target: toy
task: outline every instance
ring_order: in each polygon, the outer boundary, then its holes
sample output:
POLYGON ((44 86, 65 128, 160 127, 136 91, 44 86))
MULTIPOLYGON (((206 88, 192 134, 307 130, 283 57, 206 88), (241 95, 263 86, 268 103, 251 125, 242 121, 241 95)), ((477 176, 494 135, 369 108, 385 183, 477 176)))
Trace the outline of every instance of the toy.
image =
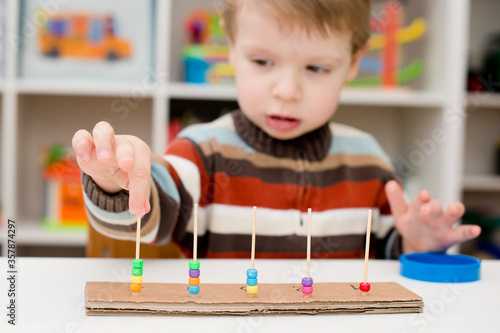
POLYGON ((189 283, 188 290, 190 294, 195 295, 200 292, 200 272, 199 267, 200 269, 200 263, 197 259, 197 250, 198 228, 198 204, 194 204, 194 219, 193 242, 193 259, 189 263, 189 283))
MULTIPOLYGON (((176 315, 180 314, 201 315, 222 315, 283 314, 360 313, 412 313, 422 312, 423 303, 422 298, 396 283, 373 282, 371 293, 361 292, 351 283, 316 283, 314 296, 312 292, 312 280, 308 269, 307 277, 302 280, 302 284, 260 284, 257 295, 257 271, 254 267, 256 223, 256 207, 253 207, 252 248, 252 261, 251 268, 247 270, 247 285, 237 284, 204 284, 203 292, 195 293, 186 289, 186 284, 164 283, 147 283, 140 294, 127 292, 126 284, 122 282, 86 282, 85 306, 87 315, 125 315, 130 314, 153 315, 176 315), (310 293, 302 288, 311 288, 310 293)), ((190 270, 199 270, 199 263, 196 259, 196 243, 193 243, 193 259, 190 263, 190 270)), ((308 263, 310 259, 310 219, 311 209, 308 213, 308 263)), ((371 213, 369 213, 368 232, 370 232, 371 213)), ((195 222, 194 237, 197 237, 197 222, 195 222)), ((197 219, 197 206, 193 215, 197 219)), ((365 261, 365 284, 366 280, 366 259, 365 261)), ((190 283, 188 289, 194 286, 190 283)), ((367 253, 369 247, 367 240, 367 253)))
POLYGON ((142 288, 142 284, 143 278, 142 279, 143 271, 143 261, 140 257, 140 245, 141 223, 141 216, 138 216, 136 230, 136 258, 132 262, 133 266, 132 271, 132 276, 131 280, 130 289, 133 292, 140 292, 142 288))
POLYGON ((48 17, 46 23, 39 26, 39 48, 41 53, 49 57, 68 57, 91 58, 114 60, 123 58, 127 58, 131 56, 131 47, 129 42, 116 36, 115 20, 111 15, 100 13, 92 13, 64 11, 58 11, 55 15, 48 17))
POLYGON ((359 288, 362 292, 366 292, 370 291, 370 285, 367 281, 368 260, 369 258, 370 240, 371 228, 372 212, 371 208, 368 212, 367 230, 366 235, 365 256, 364 277, 364 279, 362 283, 361 282, 359 288))
POLYGON ((360 68, 360 72, 378 73, 378 75, 359 78, 348 84, 352 87, 375 86, 392 87, 410 82, 416 79, 423 73, 425 66, 423 60, 417 59, 413 60, 406 68, 399 69, 400 46, 420 39, 425 34, 427 27, 426 21, 420 18, 416 19, 406 28, 401 28, 401 18, 402 8, 400 2, 391 0, 385 3, 382 15, 383 19, 379 19, 373 18, 371 22, 371 30, 375 33, 372 37, 369 51, 375 51, 380 50, 380 59, 365 57, 361 60, 360 68))
POLYGON ((302 288, 301 288, 304 295, 308 295, 312 294, 313 290, 313 280, 310 276, 310 261, 311 239, 311 208, 309 208, 308 211, 308 222, 307 243, 307 263, 306 261, 307 269, 307 275, 302 280, 302 288))
POLYGON ((86 228, 87 221, 80 178, 81 176, 80 170, 73 155, 68 154, 65 146, 61 144, 54 144, 49 148, 44 157, 43 167, 44 189, 44 217, 42 220, 44 227, 53 228, 69 227, 74 228, 86 228))
POLYGON ((186 19, 184 25, 186 36, 186 40, 185 45, 182 51, 182 58, 184 59, 185 71, 185 81, 191 83, 232 83, 234 80, 234 69, 228 62, 228 54, 229 50, 223 30, 219 23, 219 19, 217 13, 201 9, 196 9, 186 19))

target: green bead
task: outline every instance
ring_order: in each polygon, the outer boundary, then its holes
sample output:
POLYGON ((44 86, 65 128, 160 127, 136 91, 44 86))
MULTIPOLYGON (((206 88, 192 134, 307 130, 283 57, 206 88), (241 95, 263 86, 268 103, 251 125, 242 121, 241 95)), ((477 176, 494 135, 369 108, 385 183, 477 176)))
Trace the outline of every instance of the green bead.
POLYGON ((194 270, 198 270, 200 267, 200 262, 198 261, 191 260, 189 263, 189 269, 194 270))
POLYGON ((132 275, 135 276, 142 276, 143 274, 143 269, 141 268, 133 268, 132 271, 132 275))
POLYGON ((132 259, 133 268, 134 268, 138 269, 143 268, 143 260, 141 259, 134 259, 133 261, 132 259))

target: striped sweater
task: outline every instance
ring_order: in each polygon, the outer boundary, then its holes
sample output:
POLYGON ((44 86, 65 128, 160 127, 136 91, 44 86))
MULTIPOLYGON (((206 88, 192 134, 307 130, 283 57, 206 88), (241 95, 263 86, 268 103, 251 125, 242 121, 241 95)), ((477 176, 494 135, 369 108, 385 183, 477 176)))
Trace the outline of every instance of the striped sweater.
MULTIPOLYGON (((256 258, 303 258, 306 252, 307 210, 312 207, 312 236, 311 257, 316 258, 358 258, 364 256, 367 209, 373 208, 371 256, 379 258, 393 258, 400 253, 401 241, 395 230, 384 188, 386 182, 397 177, 386 155, 372 136, 348 126, 329 123, 296 139, 283 141, 272 138, 248 120, 241 111, 235 111, 212 122, 188 127, 170 144, 164 157, 153 157, 150 201, 152 210, 142 219, 141 242, 160 244, 174 240, 189 256, 193 241, 193 203, 199 203, 198 220, 198 256, 217 258, 249 258, 251 249, 252 206, 257 206, 256 258)), ((102 191, 89 176, 83 174, 84 198, 90 223, 98 232, 113 238, 135 240, 136 218, 128 212, 128 191, 110 195, 102 191)))

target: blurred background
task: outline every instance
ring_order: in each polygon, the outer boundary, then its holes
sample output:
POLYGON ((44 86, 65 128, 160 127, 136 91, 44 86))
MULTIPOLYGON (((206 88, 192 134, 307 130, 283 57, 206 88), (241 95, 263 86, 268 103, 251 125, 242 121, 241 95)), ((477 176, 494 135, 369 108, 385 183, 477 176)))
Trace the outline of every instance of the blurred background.
MULTIPOLYGON (((89 130, 100 120, 106 120, 114 126, 116 133, 137 135, 148 143, 156 154, 163 154, 167 145, 183 127, 196 122, 206 122, 237 108, 233 69, 227 62, 227 41, 218 23, 218 0, 117 0, 0 0, 0 208, 1 222, 0 243, 2 254, 6 253, 6 222, 9 217, 17 223, 17 255, 22 256, 84 256, 89 231, 84 211, 78 170, 70 144, 74 132, 81 128, 89 130)), ((500 2, 496 0, 417 0, 395 1, 373 0, 371 49, 362 60, 360 76, 344 90, 334 121, 351 125, 373 134, 388 153, 402 179, 409 197, 413 198, 420 189, 426 188, 446 205, 462 199, 468 208, 463 222, 481 225, 484 234, 478 239, 462 245, 459 251, 483 258, 500 258, 500 72, 500 2)), ((103 250, 102 257, 111 252, 103 250)))

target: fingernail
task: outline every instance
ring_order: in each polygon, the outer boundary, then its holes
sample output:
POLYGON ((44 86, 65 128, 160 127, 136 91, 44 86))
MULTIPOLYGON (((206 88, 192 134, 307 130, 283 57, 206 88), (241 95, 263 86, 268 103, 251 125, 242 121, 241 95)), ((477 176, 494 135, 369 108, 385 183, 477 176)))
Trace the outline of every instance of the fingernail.
POLYGON ((81 157, 83 161, 88 161, 89 159, 89 155, 85 153, 84 155, 83 153, 81 157))
POLYGON ((130 210, 131 214, 135 215, 139 215, 140 211, 141 213, 141 208, 131 208, 130 210))
POLYGON ((101 159, 105 159, 109 157, 109 152, 106 150, 103 150, 99 151, 98 157, 101 159))

